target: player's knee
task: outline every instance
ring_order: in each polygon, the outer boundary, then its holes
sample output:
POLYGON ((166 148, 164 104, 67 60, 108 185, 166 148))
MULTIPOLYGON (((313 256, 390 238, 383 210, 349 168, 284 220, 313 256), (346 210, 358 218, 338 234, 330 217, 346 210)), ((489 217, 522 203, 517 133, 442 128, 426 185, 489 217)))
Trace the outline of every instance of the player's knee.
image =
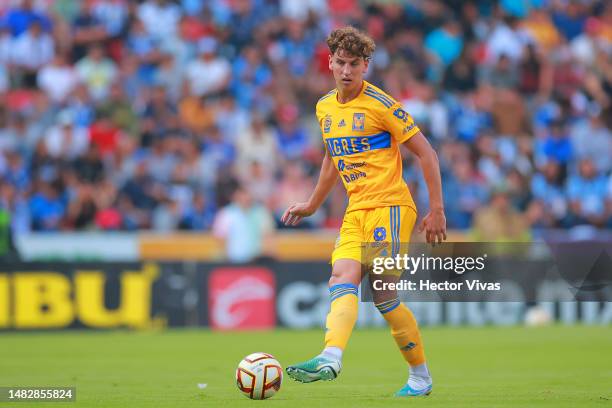
POLYGON ((329 286, 331 287, 335 285, 342 284, 350 283, 358 286, 360 282, 361 272, 361 265, 356 262, 346 262, 343 260, 338 260, 334 265, 329 282, 329 286))
POLYGON ((339 271, 333 270, 331 276, 329 280, 329 287, 331 287, 339 284, 348 283, 352 283, 347 280, 347 274, 342 272, 343 271, 339 271))

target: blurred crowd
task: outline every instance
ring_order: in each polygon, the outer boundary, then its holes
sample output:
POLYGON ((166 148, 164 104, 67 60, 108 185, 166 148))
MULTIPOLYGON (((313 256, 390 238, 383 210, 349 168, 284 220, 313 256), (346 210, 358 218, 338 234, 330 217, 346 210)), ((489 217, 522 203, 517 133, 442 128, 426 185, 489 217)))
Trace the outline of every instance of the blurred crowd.
MULTIPOLYGON (((348 23, 367 31, 378 44, 366 78, 402 102, 440 154, 448 227, 453 229, 492 228, 517 217, 527 230, 591 225, 600 228, 612 228, 612 2, 600 0, 360 0, 4 0, 0 2, 0 207, 10 214, 13 231, 102 230, 210 230, 225 205, 258 206, 258 217, 278 221, 288 204, 307 199, 315 184, 324 149, 313 109, 319 97, 335 86, 327 67, 326 35, 334 28, 348 23)), ((307 229, 339 226, 347 200, 342 187, 335 189, 325 207, 303 225, 307 229)), ((404 173, 422 213, 427 207, 427 193, 417 163, 406 154, 404 173)))

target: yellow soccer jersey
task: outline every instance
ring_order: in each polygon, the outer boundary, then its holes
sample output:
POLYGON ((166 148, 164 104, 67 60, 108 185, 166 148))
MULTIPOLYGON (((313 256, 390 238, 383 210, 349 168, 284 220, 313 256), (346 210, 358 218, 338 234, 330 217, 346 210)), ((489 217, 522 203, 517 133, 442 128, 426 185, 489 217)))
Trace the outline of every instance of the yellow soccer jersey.
POLYGON ((416 209, 412 196, 402 176, 402 162, 399 146, 420 131, 411 116, 403 110, 399 103, 378 88, 365 81, 360 94, 354 99, 342 105, 337 99, 337 90, 331 91, 319 100, 316 107, 316 112, 325 145, 333 161, 341 176, 349 198, 347 212, 355 210, 400 205, 406 205, 416 209))

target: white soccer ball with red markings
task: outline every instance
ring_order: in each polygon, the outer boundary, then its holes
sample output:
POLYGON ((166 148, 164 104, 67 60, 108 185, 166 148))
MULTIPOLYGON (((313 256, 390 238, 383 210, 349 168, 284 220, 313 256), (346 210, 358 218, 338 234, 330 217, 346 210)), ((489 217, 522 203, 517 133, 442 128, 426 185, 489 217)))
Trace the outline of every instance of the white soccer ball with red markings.
POLYGON ((281 365, 272 355, 261 352, 256 352, 247 356, 240 362, 236 371, 236 380, 238 389, 249 398, 258 400, 272 397, 280 388, 282 383, 283 373, 281 365))

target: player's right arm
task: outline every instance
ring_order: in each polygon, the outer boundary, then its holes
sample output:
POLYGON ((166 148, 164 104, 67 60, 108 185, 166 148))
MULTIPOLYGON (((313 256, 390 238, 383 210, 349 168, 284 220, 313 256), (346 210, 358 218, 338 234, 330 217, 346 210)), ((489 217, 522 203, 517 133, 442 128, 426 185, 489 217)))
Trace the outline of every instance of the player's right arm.
POLYGON ((322 204, 337 181, 338 173, 335 167, 327 149, 322 163, 319 178, 314 190, 308 201, 293 204, 286 210, 281 218, 281 222, 288 226, 295 226, 305 217, 312 215, 322 204))

